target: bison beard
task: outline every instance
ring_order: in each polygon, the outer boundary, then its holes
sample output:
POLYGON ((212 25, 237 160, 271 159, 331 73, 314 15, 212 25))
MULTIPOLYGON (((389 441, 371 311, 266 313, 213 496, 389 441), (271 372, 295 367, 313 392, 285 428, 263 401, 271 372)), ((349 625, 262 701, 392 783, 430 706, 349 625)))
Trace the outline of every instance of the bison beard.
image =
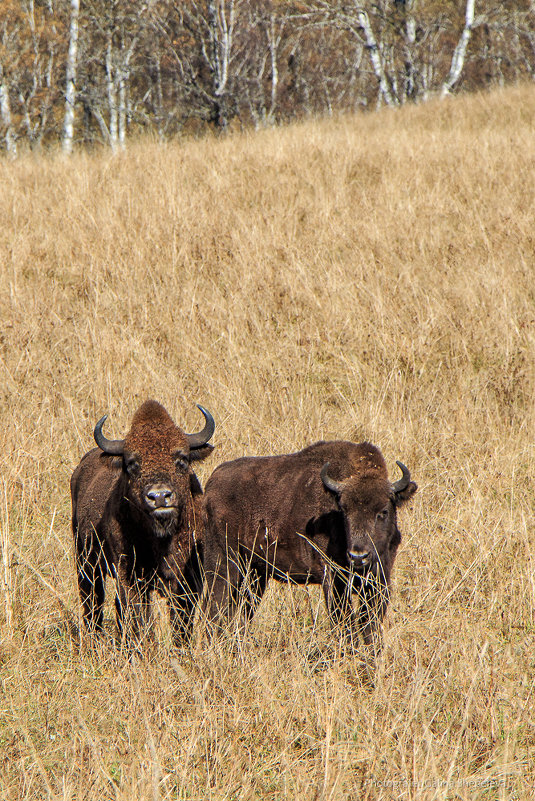
POLYGON ((240 628, 252 618, 270 578, 301 584, 316 583, 322 586, 331 622, 344 630, 344 636, 354 645, 359 633, 367 646, 377 653, 381 644, 381 624, 388 604, 390 575, 401 536, 397 526, 397 508, 409 499, 417 489, 407 468, 398 463, 404 476, 393 484, 389 481, 385 461, 379 449, 371 444, 335 441, 317 443, 297 453, 270 457, 248 457, 225 463, 216 468, 205 488, 206 527, 204 561, 208 592, 203 605, 209 631, 216 633, 228 625, 240 609, 240 628), (353 611, 352 596, 359 602, 353 611))
POLYGON ((106 575, 110 574, 116 581, 116 613, 119 630, 124 633, 129 644, 143 635, 151 618, 150 593, 155 590, 168 599, 174 639, 177 644, 191 635, 195 608, 202 587, 201 566, 204 512, 201 486, 191 467, 192 462, 206 457, 214 447, 208 444, 215 428, 212 416, 200 406, 206 422, 203 430, 195 434, 186 434, 176 426, 164 408, 155 401, 146 401, 135 413, 129 432, 124 440, 109 440, 101 433, 105 417, 95 425, 95 439, 98 446, 83 457, 71 478, 72 526, 75 544, 78 584, 86 627, 91 631, 101 631, 103 627, 103 611, 106 575))

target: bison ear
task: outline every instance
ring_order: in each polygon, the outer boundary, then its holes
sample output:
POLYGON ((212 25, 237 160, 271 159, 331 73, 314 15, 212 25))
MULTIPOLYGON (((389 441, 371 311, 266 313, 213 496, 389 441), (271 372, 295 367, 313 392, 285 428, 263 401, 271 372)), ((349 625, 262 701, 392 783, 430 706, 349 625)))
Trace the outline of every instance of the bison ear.
POLYGON ((411 480, 406 488, 394 494, 394 502, 396 506, 400 506, 411 498, 417 490, 417 484, 411 480))
POLYGON ((191 450, 189 454, 190 461, 202 460, 209 456, 215 447, 211 444, 207 444, 201 447, 191 450))

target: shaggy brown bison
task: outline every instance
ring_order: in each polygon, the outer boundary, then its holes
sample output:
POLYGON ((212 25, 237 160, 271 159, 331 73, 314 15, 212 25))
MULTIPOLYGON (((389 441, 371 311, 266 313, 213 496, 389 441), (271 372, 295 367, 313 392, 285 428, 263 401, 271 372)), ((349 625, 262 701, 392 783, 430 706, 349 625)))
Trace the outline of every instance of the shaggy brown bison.
POLYGON ((153 589, 166 596, 169 605, 174 639, 176 643, 190 636, 195 605, 202 587, 200 567, 203 511, 201 486, 191 466, 193 461, 205 458, 214 447, 208 444, 216 424, 208 411, 198 406, 205 418, 205 427, 196 434, 187 434, 177 427, 163 406, 152 399, 142 404, 133 417, 130 430, 124 440, 107 440, 102 431, 106 415, 95 426, 94 435, 98 448, 88 451, 74 471, 71 480, 72 524, 75 546, 78 582, 85 624, 90 631, 102 631, 106 575, 110 574, 116 581, 116 613, 119 630, 137 637, 150 620, 150 594, 153 589))
POLYGON ((378 650, 381 639, 381 623, 388 603, 390 574, 401 536, 397 526, 397 508, 409 499, 417 489, 407 468, 397 461, 403 476, 393 484, 389 481, 385 461, 378 448, 366 442, 359 444, 343 441, 317 442, 299 452, 286 455, 242 458, 219 465, 208 481, 205 490, 206 525, 204 563, 208 587, 204 608, 210 630, 228 624, 240 606, 243 623, 252 617, 270 578, 301 584, 314 583, 322 585, 331 622, 342 626, 351 641, 359 631, 366 645, 378 650), (352 594, 359 600, 358 612, 352 610, 352 594))

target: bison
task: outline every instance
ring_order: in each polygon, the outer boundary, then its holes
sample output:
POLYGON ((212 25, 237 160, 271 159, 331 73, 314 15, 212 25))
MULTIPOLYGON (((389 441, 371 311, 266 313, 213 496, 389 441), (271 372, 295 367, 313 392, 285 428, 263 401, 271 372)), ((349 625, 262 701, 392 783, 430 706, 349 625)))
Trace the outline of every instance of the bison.
POLYGON ((300 584, 316 583, 322 586, 331 622, 345 629, 345 636, 354 642, 358 631, 371 652, 377 652, 381 644, 381 623, 388 604, 390 575, 401 537, 397 524, 397 509, 415 493, 417 486, 411 479, 409 469, 397 462, 403 476, 393 484, 389 481, 385 461, 379 449, 368 442, 320 441, 294 454, 263 457, 247 457, 224 463, 216 468, 205 486, 206 523, 204 561, 208 592, 203 605, 209 630, 216 632, 229 623, 240 607, 242 625, 252 617, 270 578, 300 584), (352 594, 359 600, 358 611, 352 612, 352 594))
POLYGON ((202 588, 201 560, 203 511, 201 486, 191 466, 193 461, 206 458, 213 448, 208 442, 215 429, 213 416, 201 406, 197 406, 205 417, 205 426, 199 433, 187 434, 177 427, 164 407, 154 400, 147 400, 135 413, 125 440, 107 440, 102 431, 106 416, 102 417, 95 426, 94 435, 97 446, 83 457, 71 476, 72 520, 78 582, 84 620, 88 631, 102 631, 106 576, 110 574, 116 581, 116 617, 119 630, 131 642, 132 637, 139 638, 150 620, 150 592, 155 590, 168 599, 174 642, 179 643, 191 635, 195 606, 202 588))

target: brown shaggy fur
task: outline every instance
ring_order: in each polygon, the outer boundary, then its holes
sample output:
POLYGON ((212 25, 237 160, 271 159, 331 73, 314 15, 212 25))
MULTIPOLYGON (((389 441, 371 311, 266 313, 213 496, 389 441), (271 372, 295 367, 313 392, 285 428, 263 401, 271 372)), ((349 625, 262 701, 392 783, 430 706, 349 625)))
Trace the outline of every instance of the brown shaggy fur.
POLYGON ((85 623, 89 630, 102 631, 105 579, 109 573, 116 581, 116 610, 119 629, 123 630, 128 615, 128 631, 138 637, 150 621, 150 594, 154 589, 168 598, 174 637, 177 642, 190 636, 195 606, 202 586, 200 565, 203 527, 202 489, 190 463, 193 459, 205 458, 213 448, 210 444, 190 451, 187 435, 176 426, 165 409, 155 401, 146 401, 136 412, 125 440, 123 456, 109 455, 96 448, 87 453, 74 471, 71 479, 72 525, 75 544, 78 582, 85 623), (151 490, 158 499, 158 507, 150 499, 151 490))
POLYGON ((299 452, 280 456, 243 458, 220 465, 211 476, 205 488, 205 506, 207 514, 205 545, 205 570, 209 589, 205 609, 210 628, 227 625, 241 604, 243 623, 252 617, 270 578, 298 583, 322 584, 331 620, 336 624, 342 624, 351 640, 359 630, 367 645, 380 645, 380 627, 388 602, 390 574, 401 537, 397 525, 396 509, 417 491, 413 481, 402 492, 395 492, 388 478, 386 465, 380 450, 371 444, 335 441, 316 443, 299 452), (329 477, 340 484, 338 493, 324 486, 320 473, 327 462, 329 477), (352 593, 358 597, 360 603, 356 620, 352 610, 352 593))

